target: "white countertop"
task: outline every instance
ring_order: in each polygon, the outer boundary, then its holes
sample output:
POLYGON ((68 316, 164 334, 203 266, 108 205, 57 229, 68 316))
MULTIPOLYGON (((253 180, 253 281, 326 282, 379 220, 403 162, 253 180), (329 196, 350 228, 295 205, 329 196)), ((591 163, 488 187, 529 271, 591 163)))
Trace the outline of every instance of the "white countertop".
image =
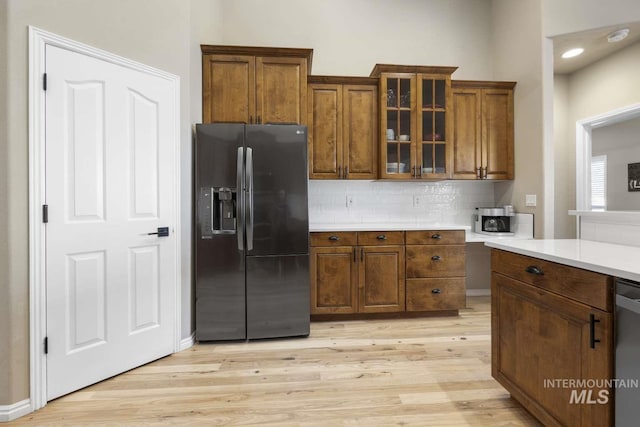
POLYGON ((340 231, 391 231, 414 230, 463 230, 467 231, 471 229, 471 226, 453 225, 446 225, 430 223, 402 222, 372 222, 370 223, 310 223, 309 228, 311 232, 340 231))
POLYGON ((550 239, 528 240, 504 239, 499 240, 493 239, 486 242, 486 246, 542 259, 592 271, 636 281, 640 281, 640 247, 598 242, 594 241, 578 239, 550 239))
POLYGON ((481 243, 493 240, 514 239, 518 239, 518 237, 510 236, 501 237, 477 233, 471 231, 471 226, 447 224, 422 223, 406 222, 395 222, 375 223, 311 223, 309 227, 310 232, 367 231, 400 231, 423 230, 433 231, 440 230, 465 230, 465 241, 468 243, 481 243))

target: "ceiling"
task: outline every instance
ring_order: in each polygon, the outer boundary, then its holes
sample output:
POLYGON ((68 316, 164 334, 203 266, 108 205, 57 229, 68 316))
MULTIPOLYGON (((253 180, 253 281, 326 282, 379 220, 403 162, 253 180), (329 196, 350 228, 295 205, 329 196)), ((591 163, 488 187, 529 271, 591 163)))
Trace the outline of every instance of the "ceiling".
POLYGON ((634 23, 622 24, 585 31, 557 36, 552 38, 554 45, 554 74, 570 74, 613 53, 634 43, 640 41, 640 22, 632 22, 634 23), (607 36, 615 31, 624 28, 630 29, 628 37, 618 43, 608 43, 607 36), (572 48, 580 47, 584 48, 584 52, 577 57, 566 59, 561 58, 562 53, 572 48))

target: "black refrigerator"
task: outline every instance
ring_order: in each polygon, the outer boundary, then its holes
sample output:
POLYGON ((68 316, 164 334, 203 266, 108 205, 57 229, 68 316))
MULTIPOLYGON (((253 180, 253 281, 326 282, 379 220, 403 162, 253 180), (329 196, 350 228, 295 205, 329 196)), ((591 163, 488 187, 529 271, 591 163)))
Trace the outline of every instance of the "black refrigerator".
POLYGON ((196 341, 241 340, 309 335, 310 319, 307 130, 303 125, 197 124, 194 154, 195 182, 195 268, 196 298, 195 305, 196 341))

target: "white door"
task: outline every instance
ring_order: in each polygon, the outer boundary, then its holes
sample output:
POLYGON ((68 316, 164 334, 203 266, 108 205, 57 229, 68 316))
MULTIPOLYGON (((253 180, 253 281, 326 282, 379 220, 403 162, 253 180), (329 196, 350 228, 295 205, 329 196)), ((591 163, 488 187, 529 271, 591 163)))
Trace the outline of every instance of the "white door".
POLYGON ((165 79, 61 48, 46 45, 46 203, 48 207, 48 222, 46 226, 46 313, 48 349, 46 358, 47 400, 52 399, 174 352, 176 268, 175 216, 176 148, 175 116, 176 110, 174 88, 165 79), (169 227, 169 236, 149 235, 157 231, 159 227, 169 227))

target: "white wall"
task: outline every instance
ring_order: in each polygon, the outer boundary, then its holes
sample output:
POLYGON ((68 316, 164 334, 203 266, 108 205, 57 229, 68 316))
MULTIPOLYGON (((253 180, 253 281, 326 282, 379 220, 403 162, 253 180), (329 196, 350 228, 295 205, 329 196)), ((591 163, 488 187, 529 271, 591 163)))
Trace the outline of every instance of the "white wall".
POLYGON ((576 218, 567 214, 568 206, 575 208, 576 193, 575 195, 575 177, 571 180, 566 173, 567 165, 575 165, 575 149, 571 153, 565 146, 567 141, 575 137, 575 123, 571 123, 569 88, 570 78, 566 75, 555 75, 554 80, 554 115, 553 119, 554 127, 555 171, 556 176, 555 185, 555 202, 556 206, 555 213, 555 238, 575 238, 576 228, 576 218))
POLYGON ((550 37, 624 23, 632 22, 640 20, 640 2, 633 0, 543 0, 544 32, 545 36, 550 37))
POLYGON ((636 71, 640 68, 640 41, 572 74, 568 78, 568 112, 566 118, 568 129, 566 133, 556 137, 556 150, 561 160, 555 164, 556 188, 562 190, 556 199, 556 217, 565 219, 557 224, 556 238, 575 238, 575 217, 568 217, 567 212, 576 207, 575 189, 576 171, 575 165, 576 143, 575 122, 640 102, 640 79, 636 71))
POLYGON ((628 163, 640 163, 640 118, 630 120, 598 128, 592 130, 592 155, 607 155, 606 199, 607 203, 607 210, 640 210, 640 192, 628 192, 628 163))
POLYGON ((517 82, 514 94, 515 125, 515 181, 496 184, 496 201, 499 205, 512 204, 518 212, 535 214, 535 237, 539 238, 545 236, 545 224, 554 219, 545 217, 545 204, 552 203, 552 195, 545 192, 545 171, 550 165, 545 165, 545 155, 543 147, 545 137, 544 126, 544 104, 543 96, 545 89, 543 55, 549 55, 544 49, 544 39, 542 35, 541 8, 541 0, 493 0, 492 5, 493 32, 492 46, 495 80, 513 80, 517 82), (535 208, 525 206, 525 194, 537 195, 537 204, 535 208))
POLYGON ((460 66, 453 76, 456 79, 493 79, 491 56, 491 0, 348 0, 270 0, 243 0, 239 1, 223 1, 224 25, 224 44, 314 48, 312 73, 318 75, 347 75, 368 76, 376 63, 460 66))

